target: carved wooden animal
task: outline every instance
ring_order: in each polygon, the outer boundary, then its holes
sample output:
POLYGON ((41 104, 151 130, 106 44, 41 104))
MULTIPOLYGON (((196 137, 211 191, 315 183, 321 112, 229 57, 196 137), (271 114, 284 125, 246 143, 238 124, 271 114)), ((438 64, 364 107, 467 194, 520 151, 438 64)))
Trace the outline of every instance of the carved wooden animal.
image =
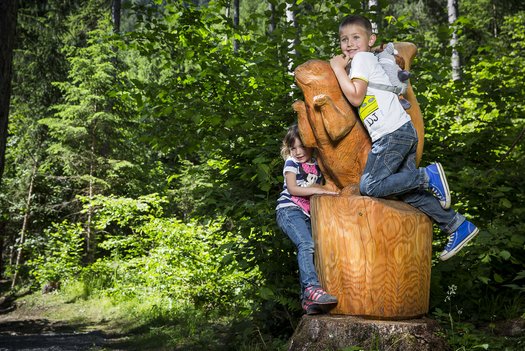
MULTIPOLYGON (((311 197, 312 231, 315 243, 316 265, 320 281, 324 289, 338 298, 339 304, 329 313, 357 315, 383 319, 408 319, 428 313, 432 246, 432 222, 424 213, 401 201, 360 196, 358 185, 371 145, 369 136, 354 110, 347 101, 328 62, 313 59, 295 69, 295 80, 304 93, 304 101, 296 101, 293 106, 298 114, 298 124, 304 146, 316 147, 318 154, 317 158, 329 185, 342 190, 340 195, 317 195, 311 197)), ((412 106, 408 111, 418 133, 419 141, 417 153, 417 163, 421 158, 423 147, 423 122, 419 106, 409 83, 406 96, 412 106)), ((396 48, 405 61, 407 71, 416 53, 416 46, 410 43, 396 43, 396 48)))
MULTIPOLYGON (((336 78, 328 62, 319 60, 311 60, 295 68, 295 80, 304 93, 304 101, 296 101, 293 105, 294 110, 298 113, 298 123, 303 142, 306 146, 315 147, 318 151, 318 160, 329 185, 352 192, 356 191, 356 186, 365 167, 367 156, 371 146, 370 139, 355 110, 348 102, 341 91, 336 78)), ((421 158, 423 149, 424 129, 420 108, 410 84, 407 90, 406 99, 413 105, 408 111, 418 133, 419 139, 417 155, 417 163, 421 158)), ((413 43, 401 42, 394 45, 405 62, 405 69, 409 70, 417 49, 413 43)))

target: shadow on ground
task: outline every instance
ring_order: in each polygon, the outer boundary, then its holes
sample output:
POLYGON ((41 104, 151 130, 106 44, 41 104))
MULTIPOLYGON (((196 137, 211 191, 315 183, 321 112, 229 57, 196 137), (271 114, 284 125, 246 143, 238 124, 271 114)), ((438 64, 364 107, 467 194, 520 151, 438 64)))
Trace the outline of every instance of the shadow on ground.
POLYGON ((0 351, 22 350, 33 351, 48 350, 59 351, 82 350, 117 350, 116 344, 118 340, 122 340, 118 336, 108 335, 101 331, 77 332, 86 328, 81 325, 65 325, 58 323, 53 323, 45 319, 23 320, 25 321, 15 320, 14 321, 6 320, 0 321, 0 351))

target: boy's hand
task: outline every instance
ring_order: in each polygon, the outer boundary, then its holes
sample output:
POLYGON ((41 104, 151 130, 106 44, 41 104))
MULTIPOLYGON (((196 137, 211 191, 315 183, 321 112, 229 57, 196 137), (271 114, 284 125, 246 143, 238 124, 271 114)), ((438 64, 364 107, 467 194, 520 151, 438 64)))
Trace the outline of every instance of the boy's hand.
POLYGON ((340 69, 342 68, 344 70, 348 64, 350 60, 350 58, 345 56, 344 54, 334 56, 331 60, 330 58, 330 64, 333 70, 340 69))
POLYGON ((365 97, 368 85, 367 81, 360 79, 350 79, 346 71, 346 67, 350 61, 350 57, 346 57, 343 53, 339 55, 335 56, 330 60, 330 64, 333 71, 345 96, 352 106, 359 107, 363 101, 364 97, 365 97))

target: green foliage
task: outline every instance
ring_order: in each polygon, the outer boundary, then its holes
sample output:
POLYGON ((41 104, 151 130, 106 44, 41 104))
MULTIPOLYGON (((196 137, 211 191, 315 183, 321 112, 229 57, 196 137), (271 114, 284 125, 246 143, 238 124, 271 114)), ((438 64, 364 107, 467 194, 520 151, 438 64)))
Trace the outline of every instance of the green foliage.
POLYGON ((83 229, 81 223, 70 223, 66 220, 61 223, 56 223, 49 229, 45 231, 43 237, 38 241, 28 241, 27 245, 32 251, 32 259, 27 262, 27 266, 31 268, 31 274, 41 287, 49 283, 55 284, 75 279, 81 270, 83 238, 83 229))
MULTIPOLYGON (((363 1, 265 1, 241 2, 241 22, 236 28, 225 10, 226 1, 127 1, 122 35, 112 33, 108 2, 100 0, 59 2, 50 0, 43 9, 23 3, 19 48, 16 57, 8 162, 0 200, 6 231, 5 258, 19 231, 27 193, 28 171, 35 162, 39 164, 28 232, 28 264, 37 283, 77 278, 83 283, 82 298, 103 294, 117 301, 160 299, 148 307, 156 333, 180 339, 181 334, 163 327, 175 305, 194 306, 195 317, 184 331, 204 344, 212 339, 213 326, 198 333, 196 326, 217 311, 229 316, 230 330, 238 336, 232 343, 251 349, 273 345, 270 336, 288 338, 300 317, 298 273, 294 247, 275 225, 275 200, 283 183, 279 147, 287 126, 296 119, 290 104, 303 95, 293 83, 292 69, 311 58, 327 59, 338 51, 337 24, 346 14, 366 13, 380 26, 379 41, 406 40, 416 43, 418 50, 411 80, 425 117, 425 150, 423 163, 438 159, 444 164, 452 189, 455 208, 481 227, 480 236, 454 259, 433 266, 431 305, 437 317, 449 323, 451 314, 455 320, 454 346, 466 348, 493 343, 479 337, 468 323, 520 316, 524 310, 524 249, 523 142, 525 19, 521 1, 489 1, 460 2, 460 19, 456 22, 464 64, 462 82, 450 82, 450 34, 444 2, 406 1, 380 1, 375 13, 362 10, 363 1), (88 232, 95 234, 96 260, 92 265, 82 261, 86 252, 83 241, 88 232), (453 306, 444 301, 447 286, 458 286, 453 306), (294 24, 286 19, 287 8, 295 14, 294 24), (461 305, 462 317, 443 311, 456 311, 461 305)), ((436 231, 434 251, 440 252, 447 238, 436 231)))
MULTIPOLYGON (((525 126, 525 122, 521 113, 525 91, 514 77, 525 76, 523 57, 525 50, 523 43, 523 12, 506 19, 502 39, 491 48, 485 47, 478 49, 483 58, 477 56, 465 72, 469 85, 447 83, 443 90, 438 87, 425 93, 433 113, 430 123, 433 130, 428 133, 426 150, 431 150, 432 156, 444 161, 455 196, 456 206, 470 217, 481 229, 480 235, 469 248, 463 250, 458 259, 436 265, 433 272, 433 304, 440 306, 443 294, 439 287, 455 285, 462 291, 470 292, 456 298, 467 316, 480 319, 509 318, 504 309, 498 309, 491 313, 485 308, 496 295, 507 297, 502 305, 518 305, 513 318, 523 313, 525 304, 522 292, 524 288, 522 277, 525 265, 522 259, 525 241, 525 228, 522 221, 525 205, 523 193, 515 190, 515 185, 523 183, 522 169, 525 163, 520 133, 525 126)), ((446 239, 438 233, 439 243, 437 250, 443 246, 446 239)))
POLYGON ((94 208, 93 226, 98 232, 98 246, 103 255, 93 264, 84 268, 83 273, 85 283, 92 291, 110 295, 114 297, 138 297, 153 293, 157 295, 169 297, 173 303, 185 301, 206 310, 236 310, 241 314, 249 310, 251 302, 245 297, 260 278, 257 267, 241 267, 233 248, 239 248, 246 244, 246 240, 237 234, 222 229, 223 223, 219 221, 201 225, 194 222, 184 223, 175 219, 162 217, 164 199, 155 194, 134 199, 96 196, 92 201, 85 204, 84 208, 90 207, 94 208))
MULTIPOLYGON (((433 312, 433 316, 443 327, 445 336, 450 346, 455 350, 475 350, 479 349, 488 350, 516 350, 522 348, 525 343, 525 338, 519 335, 511 337, 502 338, 494 335, 494 331, 495 327, 494 323, 487 324, 484 330, 479 330, 474 323, 468 321, 463 319, 463 307, 457 304, 455 296, 457 292, 457 286, 451 284, 448 288, 444 301, 447 306, 445 311, 437 307, 433 312)), ((496 301, 497 305, 493 306, 498 309, 502 308, 501 302, 507 300, 502 298, 502 301, 496 301)))

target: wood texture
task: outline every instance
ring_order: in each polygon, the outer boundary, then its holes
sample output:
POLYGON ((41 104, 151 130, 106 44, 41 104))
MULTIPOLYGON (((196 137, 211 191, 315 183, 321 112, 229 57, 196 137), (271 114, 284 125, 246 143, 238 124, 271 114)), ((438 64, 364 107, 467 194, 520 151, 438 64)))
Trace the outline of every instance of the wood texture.
POLYGON ((322 286, 330 293, 338 297, 340 303, 331 313, 338 314, 346 314, 387 319, 405 319, 420 316, 428 312, 432 243, 432 222, 426 215, 401 201, 380 199, 362 196, 336 196, 322 195, 311 198, 312 228, 314 235, 316 258, 316 266, 322 286))

